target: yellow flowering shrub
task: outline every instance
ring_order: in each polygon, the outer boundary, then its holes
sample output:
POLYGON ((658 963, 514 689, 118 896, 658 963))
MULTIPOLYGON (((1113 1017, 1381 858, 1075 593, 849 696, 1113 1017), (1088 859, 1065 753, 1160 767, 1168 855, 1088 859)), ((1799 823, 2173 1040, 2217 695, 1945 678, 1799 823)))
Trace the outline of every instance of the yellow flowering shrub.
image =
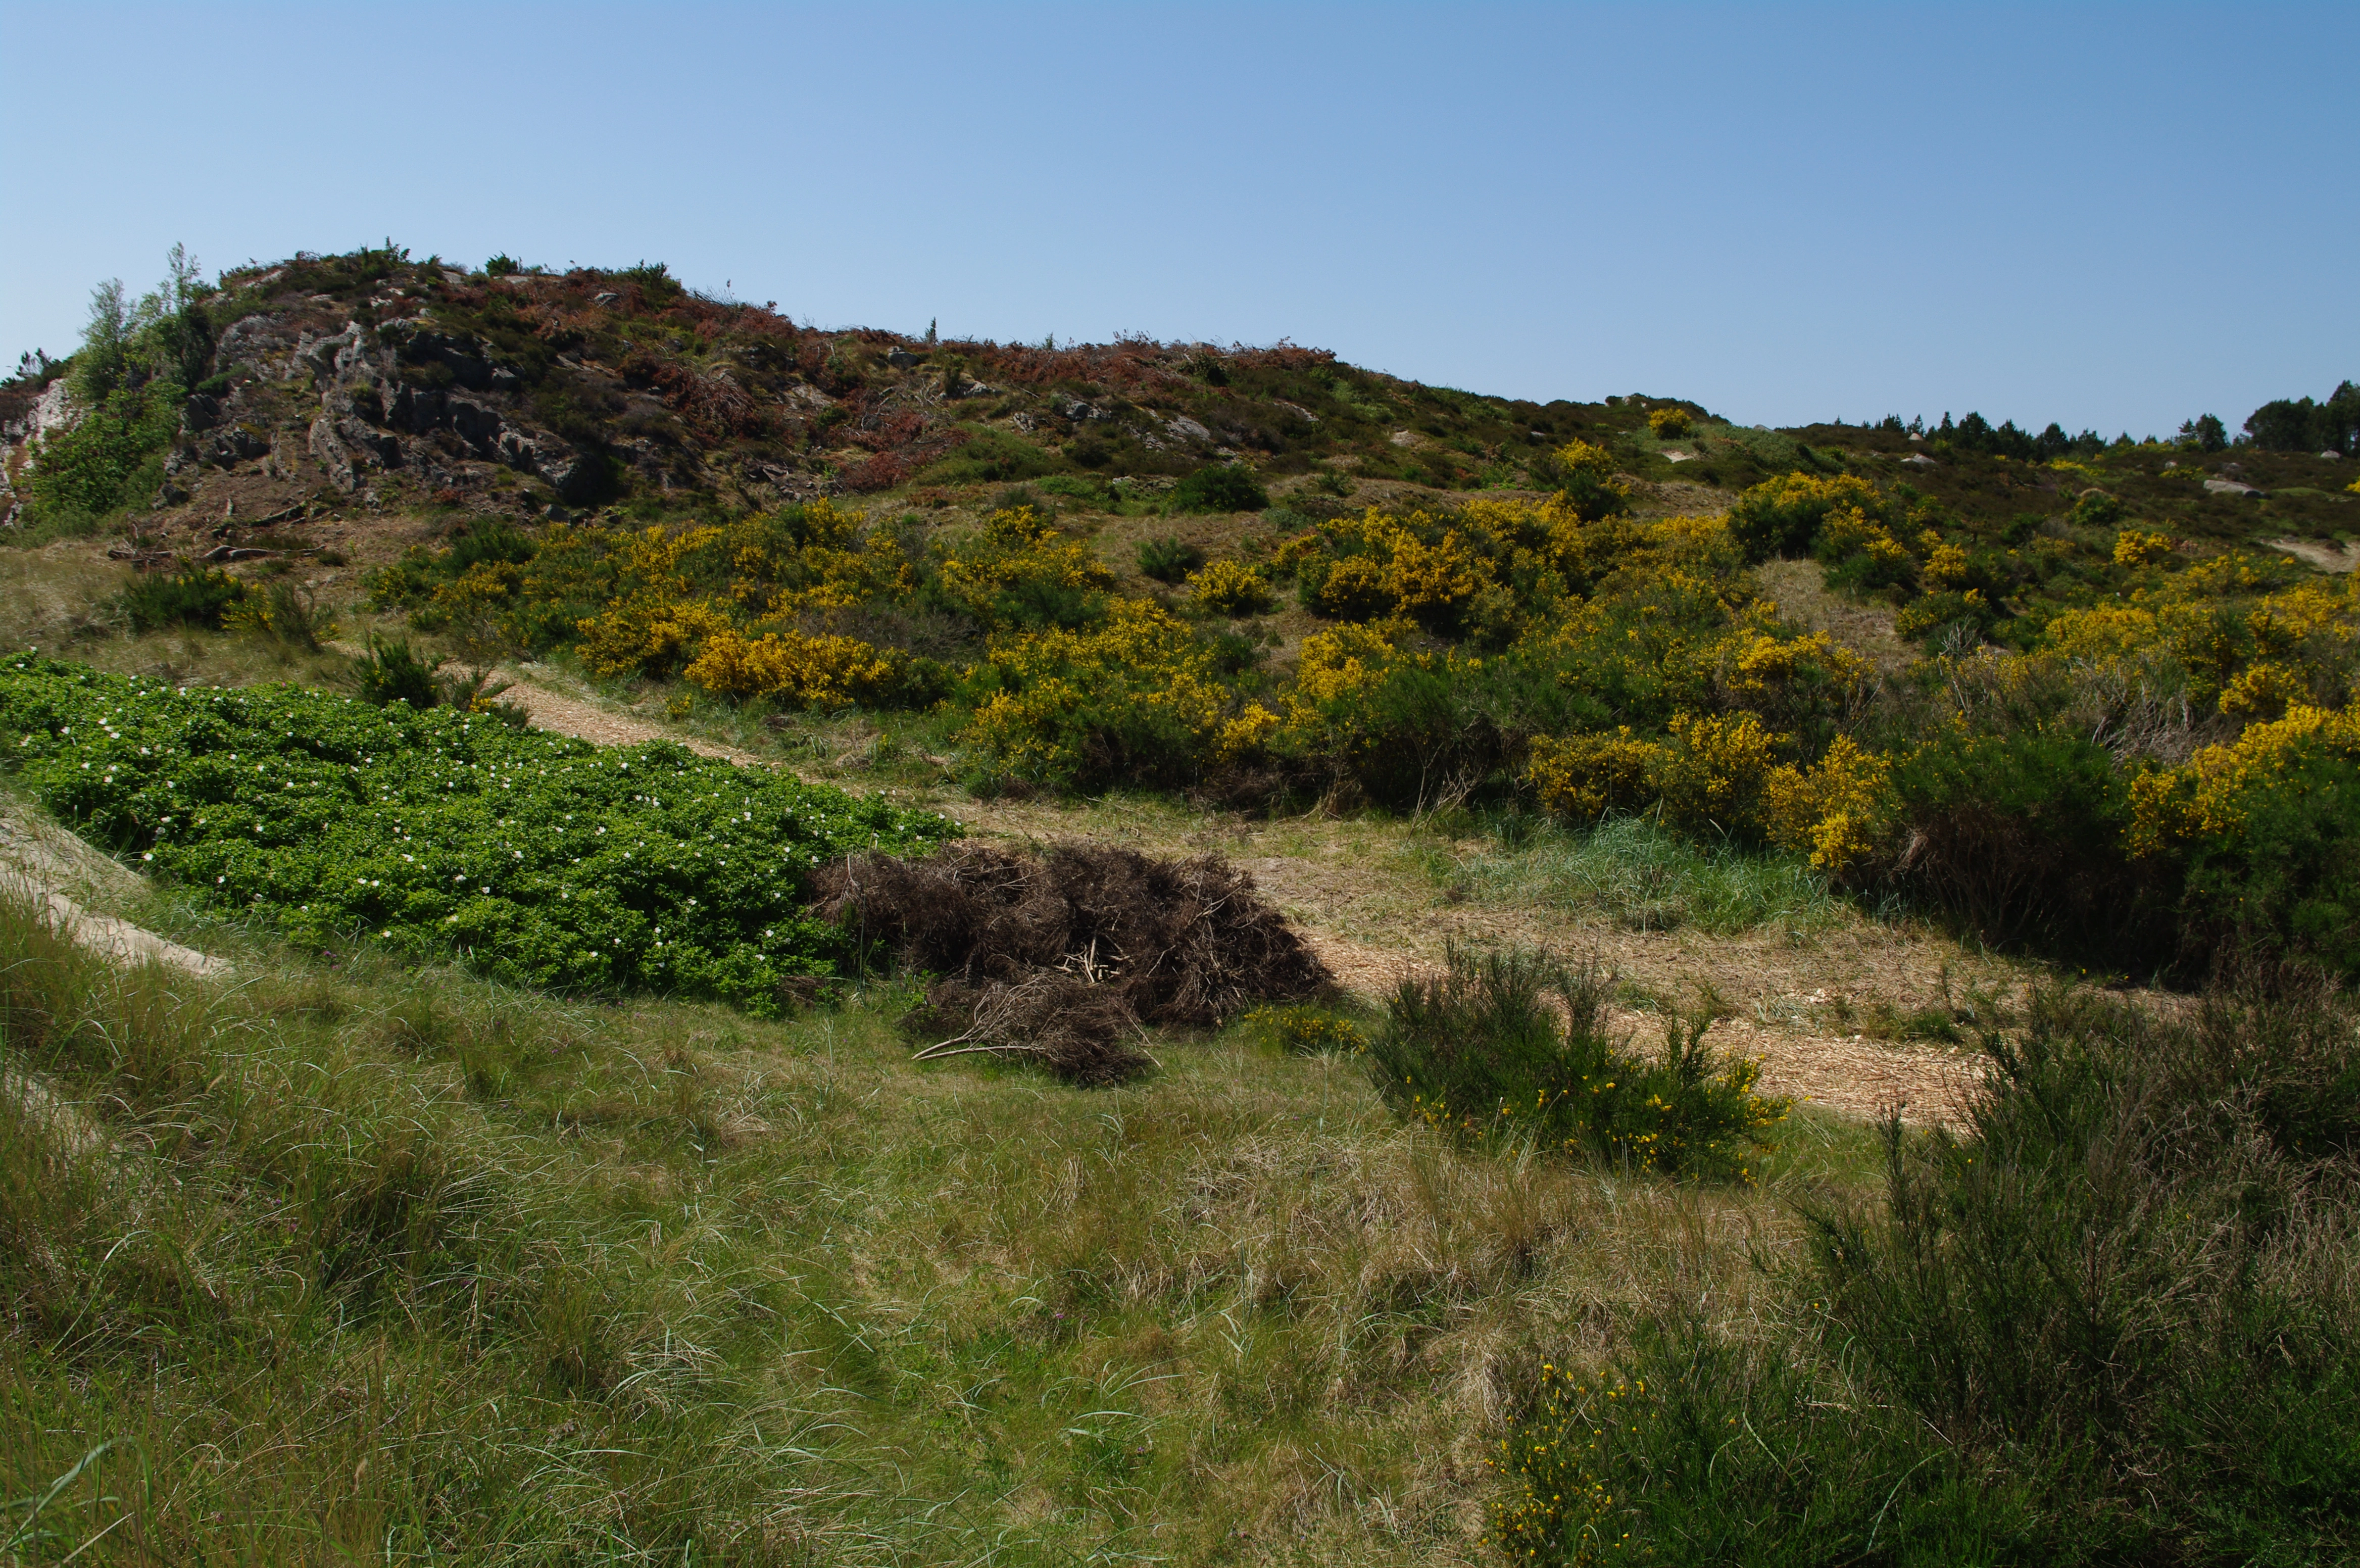
POLYGON ((1870 483, 1852 475, 1819 476, 1796 472, 1749 488, 1730 512, 1730 525, 1749 561, 1809 549, 1821 526, 1837 513, 1849 510, 1873 517, 1884 509, 1884 500, 1870 483))
POLYGON ((1191 598, 1198 609, 1213 614, 1230 616, 1254 615, 1269 609, 1273 599, 1267 577, 1260 570, 1237 560, 1221 560, 1211 563, 1187 577, 1186 586, 1191 598))
POLYGON ((1669 407, 1651 411, 1646 417, 1650 431, 1659 438, 1678 438, 1689 434, 1693 427, 1692 418, 1684 408, 1669 407))
POLYGON ((2159 532, 2126 530, 2118 534, 2113 552, 2113 564, 2118 566, 2138 567, 2167 559, 2174 553, 2175 542, 2169 536, 2159 532))
POLYGON ((1000 596, 1031 586, 1068 590, 1104 590, 1112 588, 1116 577, 1082 543, 1064 540, 1054 525, 1039 518, 1029 506, 992 513, 977 541, 951 553, 940 565, 940 583, 946 597, 989 625, 1000 622, 1000 596))
POLYGON ((1644 809, 1657 798, 1655 781, 1669 758, 1666 746, 1636 736, 1627 725, 1612 733, 1536 739, 1532 743, 1524 776, 1545 811, 1579 820, 1595 820, 1611 811, 1628 812, 1644 809))
POLYGON ((1753 713, 1743 712, 1722 716, 1677 715, 1668 726, 1672 742, 1655 776, 1667 818, 1692 829, 1742 834, 1759 824, 1763 788, 1775 758, 1780 738, 1765 729, 1753 713))
POLYGON ((1961 588, 1970 580, 1971 568, 1965 551, 1959 546, 1934 540, 1919 569, 1921 580, 1928 588, 1938 592, 1961 588))
POLYGON ((888 697, 900 684, 901 658, 851 638, 805 635, 793 630, 772 632, 750 641, 732 627, 708 634, 697 657, 684 668, 683 678, 716 695, 739 698, 757 696, 780 698, 806 707, 842 707, 888 697))
POLYGON ((1787 765, 1774 769, 1765 776, 1764 788, 1766 825, 1773 843, 1808 856, 1810 862, 1841 878, 1864 865, 1877 847, 1885 821, 1885 790, 1891 773, 1890 759, 1863 748, 1849 736, 1838 736, 1816 765, 1807 772, 1787 765))
POLYGON ((1394 602, 1403 610, 1422 620, 1449 620, 1479 594, 1488 576, 1480 559, 1471 554, 1456 532, 1447 532, 1439 542, 1429 545, 1405 531, 1394 542, 1385 584, 1394 602))
POLYGON ((660 677, 672 674, 692 661, 708 638, 734 628, 727 615, 708 603, 667 598, 643 592, 612 606, 605 614, 581 620, 577 652, 594 674, 611 677, 641 672, 660 677))
POLYGON ((1281 729, 1282 722, 1277 715, 1259 703, 1248 703, 1236 717, 1223 721, 1215 739, 1214 753, 1217 760, 1225 763, 1235 762, 1264 750, 1281 729))
POLYGON ((320 641, 337 637, 342 630, 333 614, 317 607, 308 594, 281 580, 266 591, 249 591, 226 605, 220 613, 223 627, 232 630, 249 630, 314 648, 320 641))
POLYGON ((1756 621, 1740 628, 1717 646, 1721 688, 1732 702, 1756 709, 1780 699, 1800 682, 1848 689, 1866 682, 1873 671, 1867 660, 1838 643, 1824 630, 1799 637, 1776 637, 1756 621))
POLYGON ((2210 835, 2226 834, 2240 826, 2246 813, 2248 796, 2280 784, 2300 752, 2311 748, 2360 759, 2360 706, 2338 711, 2300 704, 2290 707, 2281 719, 2249 726, 2234 743, 2203 749, 2188 764, 2193 778, 2193 822, 2197 832, 2210 835))
POLYGON ((1555 451, 1554 457, 1568 476, 1582 476, 1602 485, 1617 485, 1614 458, 1605 447, 1576 438, 1555 451))
POLYGON ((2224 684, 2217 703, 2221 713, 2251 721, 2274 719, 2285 714, 2290 706, 2309 695, 2308 684, 2299 671, 2282 663, 2267 659, 2248 665, 2224 684))
POLYGON ((1361 1054, 1367 1047, 1367 1036, 1357 1024, 1315 1003, 1265 1004, 1249 1011, 1240 1022, 1269 1044, 1291 1055, 1361 1054))
POLYGON ((978 703, 959 739, 991 756, 1003 770, 1020 776, 1057 780, 1184 776, 1225 747, 1251 748, 1275 729, 1276 717, 1233 711, 1236 700, 1207 650, 1183 622, 1147 600, 1116 599, 1102 623, 1079 630, 1053 630, 994 638, 986 663, 1000 685, 978 703))
POLYGON ((437 587, 431 601, 434 610, 445 618, 462 620, 503 612, 516 600, 524 585, 524 567, 506 561, 478 561, 454 579, 437 587))

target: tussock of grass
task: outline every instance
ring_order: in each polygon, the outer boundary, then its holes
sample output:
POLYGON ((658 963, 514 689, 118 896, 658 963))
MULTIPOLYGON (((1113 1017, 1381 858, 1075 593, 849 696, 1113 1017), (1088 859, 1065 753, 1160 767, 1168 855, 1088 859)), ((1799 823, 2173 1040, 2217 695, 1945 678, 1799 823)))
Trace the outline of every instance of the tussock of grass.
POLYGON ((1206 1045, 1159 1045, 1167 1070, 1137 1090, 1080 1091, 1000 1065, 913 1066, 888 1023, 907 994, 773 1024, 683 1004, 583 1007, 364 954, 333 972, 279 951, 235 988, 98 966, 15 905, 0 907, 0 1539, 27 1560, 120 1563, 1042 1563, 1118 1557, 1354 1563, 1473 1562, 1485 1485, 1474 1455, 1537 1343, 1604 1339, 1666 1291, 1744 1312, 1756 1287, 1738 1238, 1789 1234, 1758 1194, 1676 1190, 1524 1157, 1472 1151, 1395 1121, 1349 1059, 1292 1057, 1237 1032, 1206 1045), (107 1447, 35 1514, 55 1481, 107 1447))
POLYGON ((1470 855, 1427 850, 1426 869, 1448 889, 1488 905, 1553 907, 1603 917, 1639 930, 1693 928, 1713 935, 1732 935, 1768 926, 1805 933, 1824 929, 1842 919, 1842 905, 1822 876, 1796 856, 1730 846, 1706 848, 1636 817, 1610 817, 1591 827, 1566 827, 1515 814, 1490 823, 1483 846, 1470 855))

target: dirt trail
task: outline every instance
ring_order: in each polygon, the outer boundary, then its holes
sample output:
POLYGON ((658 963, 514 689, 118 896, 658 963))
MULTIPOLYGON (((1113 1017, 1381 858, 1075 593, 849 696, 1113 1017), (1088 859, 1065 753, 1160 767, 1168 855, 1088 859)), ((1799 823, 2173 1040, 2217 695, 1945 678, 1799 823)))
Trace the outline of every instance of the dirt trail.
POLYGON ((723 759, 741 765, 766 765, 762 760, 744 751, 683 734, 675 730, 605 708, 588 700, 559 693, 532 680, 527 672, 504 672, 515 680, 500 699, 523 707, 534 727, 606 745, 630 746, 659 740, 672 740, 699 754, 723 759))
MULTIPOLYGON (((1535 943, 1612 967, 1622 979, 1660 995, 1680 996, 1703 981, 1741 1012, 1714 1025, 1708 1038, 1763 1062, 1766 1091, 1858 1117, 1877 1117, 1897 1109, 1913 1123, 1948 1122, 1980 1078, 1979 1059, 1969 1053, 1889 1044, 1801 1029, 1808 997, 1837 991, 1901 1001, 1930 995, 1944 982, 1943 966, 1957 959, 1875 926, 1834 932, 1803 948, 1774 933, 1718 939, 1683 932, 1632 932, 1535 910, 1403 903, 1398 877, 1311 854, 1255 854, 1264 832, 1251 827, 1174 836, 1169 824, 1142 822, 1119 837, 1132 847, 1166 852, 1218 848, 1238 861, 1292 919, 1346 988, 1373 999, 1437 959, 1449 941, 1535 943)), ((629 745, 662 738, 742 765, 781 765, 551 689, 521 673, 506 697, 524 707, 535 727, 606 744, 629 745)), ((1071 815, 1045 804, 952 798, 940 806, 978 836, 1037 842, 1078 835, 1071 815)), ((1623 1020, 1636 1039, 1648 1044, 1661 1025, 1643 1014, 1623 1020)))

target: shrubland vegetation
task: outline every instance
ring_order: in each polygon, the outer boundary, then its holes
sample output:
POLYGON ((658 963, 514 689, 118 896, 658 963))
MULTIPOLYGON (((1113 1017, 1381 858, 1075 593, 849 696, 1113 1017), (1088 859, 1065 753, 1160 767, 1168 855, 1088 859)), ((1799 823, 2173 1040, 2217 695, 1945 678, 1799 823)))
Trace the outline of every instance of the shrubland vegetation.
POLYGON ((1747 431, 1672 398, 1537 405, 1395 381, 1292 345, 1011 345, 815 328, 688 290, 663 269, 457 269, 388 247, 201 280, 185 257, 148 300, 102 289, 83 348, 0 387, 0 418, 64 378, 86 417, 10 463, 18 543, 113 531, 144 569, 65 636, 248 649, 335 688, 205 686, 179 651, 122 677, 30 653, 0 660, 0 720, 17 787, 60 821, 156 878, 145 918, 245 960, 238 987, 108 970, 0 899, 1 1559, 158 1562, 1435 1561, 1490 1544, 1529 1561, 2300 1563, 2353 1554, 2353 1019, 2333 987, 2360 973, 2360 587, 2257 546, 2339 537, 2353 389, 2191 421, 2168 444, 1983 419, 1747 431), (736 736, 864 734, 981 796, 1165 790, 1213 809, 1393 813, 1456 835, 1410 857, 1455 899, 1808 943, 1853 903, 2067 965, 2214 989, 2168 1020, 2067 987, 1862 1024, 1872 1036, 1977 1036, 1994 1076, 1950 1131, 1851 1128, 1760 1093, 1756 1066, 1706 1047, 1716 998, 1644 997, 1559 955, 1460 950, 1371 1008, 1318 989, 1326 972, 1234 865, 1099 847, 949 848, 945 818, 653 745, 616 751, 523 729, 494 670, 530 656, 736 736), (407 508, 424 526, 332 602, 291 569, 306 546, 171 499, 215 473, 280 526, 407 508), (308 487, 314 420, 363 455, 332 495, 308 487))
POLYGON ((2164 1023, 2114 1000, 2060 990, 2037 995, 2020 1028, 1983 1033, 1992 1084, 1959 1135, 1887 1132, 1885 1202, 1804 1201, 1812 1243, 1778 1310, 1742 1335, 1681 1312, 1666 1316, 1604 1368, 1545 1367, 1500 1456, 1513 1486, 1495 1524, 1512 1560, 1557 1563, 2343 1563, 2360 1548, 2360 1459, 2350 1409, 2360 1378, 2360 1297, 2355 1290, 2353 1156, 2360 1142, 2360 1058, 2350 1005, 2314 991, 2271 988, 2214 996, 2186 1020, 2164 1023))
MULTIPOLYGON (((2287 955, 2344 974, 2360 963, 2360 872, 2345 804, 2360 787, 2351 712, 2360 608, 2352 585, 2275 555, 2190 549, 2094 488, 2057 528, 1985 530, 1905 482, 1798 472, 1750 488, 1724 516, 1637 519, 1605 449, 1576 441, 1555 456, 1565 488, 1544 499, 1469 499, 1433 510, 1371 509, 1323 520, 1186 573, 1185 598, 1128 592, 1083 540, 1018 507, 962 533, 819 501, 698 528, 552 529, 421 552, 377 578, 378 600, 425 625, 490 621, 519 647, 572 646, 600 674, 676 680, 716 699, 789 709, 860 707, 931 714, 979 787, 1166 784, 1232 800, 1353 798, 1396 809, 1518 803, 1577 825, 1639 816, 1704 845, 1786 850, 1837 887, 1941 911, 1985 938, 2114 968, 2197 976, 2217 954, 2287 955), (1825 631, 1805 631, 1754 587, 1752 565, 1784 554, 1816 556, 1832 590, 1887 607, 1923 659, 1886 674, 1825 631), (1263 616, 1287 594, 1312 618, 1287 667, 1272 660, 1263 616)), ((1142 561, 1174 576, 1185 555, 1155 543, 1142 561)))

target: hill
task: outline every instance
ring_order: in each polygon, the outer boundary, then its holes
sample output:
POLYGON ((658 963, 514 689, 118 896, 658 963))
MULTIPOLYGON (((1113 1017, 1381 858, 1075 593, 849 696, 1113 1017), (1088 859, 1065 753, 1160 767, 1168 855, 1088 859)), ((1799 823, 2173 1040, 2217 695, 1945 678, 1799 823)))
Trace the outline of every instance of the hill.
POLYGON ((92 403, 149 373, 175 404, 108 455, 120 468, 48 499, 53 521, 129 507, 158 539, 218 522, 233 499, 239 518, 432 505, 516 517, 721 515, 825 495, 901 494, 928 504, 962 487, 1066 477, 1154 496, 1207 464, 1242 462, 1315 514, 1339 499, 1312 480, 1341 475, 1382 495, 1555 489, 1563 477, 1553 453, 1577 436, 1609 447, 1634 478, 1735 491, 1796 468, 1904 480, 1975 525, 2061 517, 2089 481, 2107 483, 2136 510, 2194 538, 2333 537, 2352 521, 2331 500, 2350 476, 2314 447, 2354 452, 2354 394, 2256 411, 2267 442, 2229 454, 2193 444, 2181 466, 2223 467, 2267 495, 2253 504, 2160 481, 2178 448, 1992 425, 1977 413, 1928 430, 1825 424, 1776 432, 1734 426, 1678 398, 1633 396, 1540 404, 1426 386, 1347 366, 1324 350, 1148 342, 1033 346, 802 326, 772 306, 716 300, 685 288, 661 265, 550 273, 503 260, 471 270, 389 248, 235 269, 140 320, 123 304, 95 349, 63 362, 31 357, 0 389, 13 509, 39 400, 61 380, 92 403), (184 319, 157 364, 94 367, 108 345, 184 319))
POLYGON ((388 248, 99 291, 85 344, 0 388, 10 506, 0 578, 0 1563, 1565 1562, 1636 1552, 1665 1562, 2340 1562, 2360 1542, 2352 1252, 2360 919, 2360 581, 2350 570, 2352 389, 2142 442, 1964 419, 1748 430, 1670 397, 1527 404, 1393 380, 1291 345, 1008 345, 813 328, 635 269, 459 269, 388 248))

